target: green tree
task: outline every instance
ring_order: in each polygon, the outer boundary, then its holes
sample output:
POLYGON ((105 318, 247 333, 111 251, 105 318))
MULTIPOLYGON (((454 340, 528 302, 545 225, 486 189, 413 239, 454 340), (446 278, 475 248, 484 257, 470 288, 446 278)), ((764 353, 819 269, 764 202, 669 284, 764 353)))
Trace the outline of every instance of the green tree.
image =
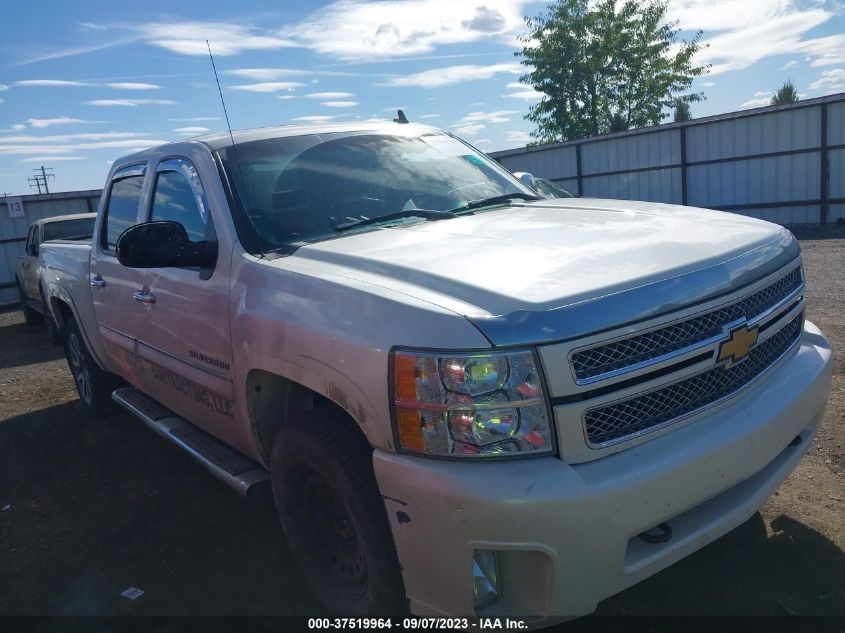
POLYGON ((595 135, 609 131, 616 114, 624 119, 624 129, 655 125, 668 116, 666 111, 680 102, 687 103, 704 99, 703 93, 686 93, 694 79, 709 72, 709 65, 696 66, 692 58, 702 47, 700 30, 691 41, 679 40, 677 23, 666 23, 666 0, 648 0, 642 3, 631 0, 557 0, 537 16, 525 18, 528 32, 520 38, 525 47, 516 53, 527 70, 520 80, 544 94, 539 102, 531 106, 525 118, 537 125, 531 136, 541 143, 595 135))
POLYGON ((675 104, 674 115, 674 121, 677 122, 689 121, 692 117, 691 116, 691 109, 689 103, 685 101, 680 101, 675 104))
POLYGON ((788 79, 774 94, 771 99, 771 105, 782 105, 799 102, 799 96, 793 83, 788 79))

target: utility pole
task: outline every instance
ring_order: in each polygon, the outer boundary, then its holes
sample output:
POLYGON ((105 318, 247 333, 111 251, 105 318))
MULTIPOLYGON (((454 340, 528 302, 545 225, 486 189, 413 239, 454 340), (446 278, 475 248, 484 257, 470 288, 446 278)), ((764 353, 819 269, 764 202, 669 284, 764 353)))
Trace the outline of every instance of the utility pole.
POLYGON ((43 165, 39 168, 33 168, 34 176, 27 179, 30 184, 29 187, 38 187, 38 193, 42 194, 42 185, 44 190, 43 193, 49 193, 48 181, 55 178, 52 168, 45 168, 43 165))

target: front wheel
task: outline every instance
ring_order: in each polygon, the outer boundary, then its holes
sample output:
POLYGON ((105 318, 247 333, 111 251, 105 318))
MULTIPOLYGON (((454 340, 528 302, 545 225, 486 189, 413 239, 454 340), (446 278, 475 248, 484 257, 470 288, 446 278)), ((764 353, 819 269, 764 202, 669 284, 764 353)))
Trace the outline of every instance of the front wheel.
POLYGON ((95 417, 101 417, 113 411, 114 406, 111 400, 111 393, 119 384, 117 377, 103 370, 96 364, 87 347, 75 318, 71 318, 67 321, 64 331, 64 346, 69 368, 82 404, 89 414, 95 417))
POLYGON ((404 585, 389 524, 372 467, 372 450, 354 424, 342 411, 331 406, 321 406, 307 413, 300 419, 287 422, 274 438, 271 459, 271 475, 274 498, 283 528, 297 562, 325 605, 334 613, 355 616, 397 615, 408 612, 404 585))

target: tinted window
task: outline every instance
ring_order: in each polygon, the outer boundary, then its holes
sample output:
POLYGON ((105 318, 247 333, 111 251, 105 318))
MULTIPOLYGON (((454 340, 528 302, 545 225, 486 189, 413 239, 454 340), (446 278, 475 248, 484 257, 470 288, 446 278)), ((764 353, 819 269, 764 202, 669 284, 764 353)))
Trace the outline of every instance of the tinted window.
POLYGON ((124 178, 116 181, 112 185, 106 212, 104 238, 103 246, 109 249, 114 249, 118 239, 122 232, 136 223, 137 214, 141 196, 141 193, 144 177, 141 175, 124 178))
POLYGON ((93 233, 95 218, 86 218, 62 221, 52 222, 45 224, 43 229, 44 237, 44 241, 51 240, 55 240, 92 237, 93 233))
POLYGON ((157 174, 151 220, 155 221, 169 220, 178 222, 184 226, 191 241, 197 242, 205 239, 206 229, 206 219, 201 213, 192 189, 186 178, 179 172, 168 171, 157 174))

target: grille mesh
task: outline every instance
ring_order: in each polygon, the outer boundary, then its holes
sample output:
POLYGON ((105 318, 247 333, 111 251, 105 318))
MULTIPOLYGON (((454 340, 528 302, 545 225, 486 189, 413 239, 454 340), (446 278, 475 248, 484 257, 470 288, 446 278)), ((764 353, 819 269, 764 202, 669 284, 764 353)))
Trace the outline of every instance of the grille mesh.
POLYGON ((582 380, 634 365, 695 344, 721 332, 724 326, 743 317, 750 320, 777 304, 798 288, 802 282, 800 266, 761 290, 733 304, 673 325, 623 340, 575 353, 571 360, 577 379, 582 380))
POLYGON ((677 418, 713 403, 737 391, 757 377, 792 346, 797 340, 802 330, 803 313, 792 320, 777 333, 753 349, 745 360, 727 369, 722 365, 679 382, 627 400, 587 411, 584 417, 585 427, 588 439, 592 444, 600 445, 648 429, 677 418))

